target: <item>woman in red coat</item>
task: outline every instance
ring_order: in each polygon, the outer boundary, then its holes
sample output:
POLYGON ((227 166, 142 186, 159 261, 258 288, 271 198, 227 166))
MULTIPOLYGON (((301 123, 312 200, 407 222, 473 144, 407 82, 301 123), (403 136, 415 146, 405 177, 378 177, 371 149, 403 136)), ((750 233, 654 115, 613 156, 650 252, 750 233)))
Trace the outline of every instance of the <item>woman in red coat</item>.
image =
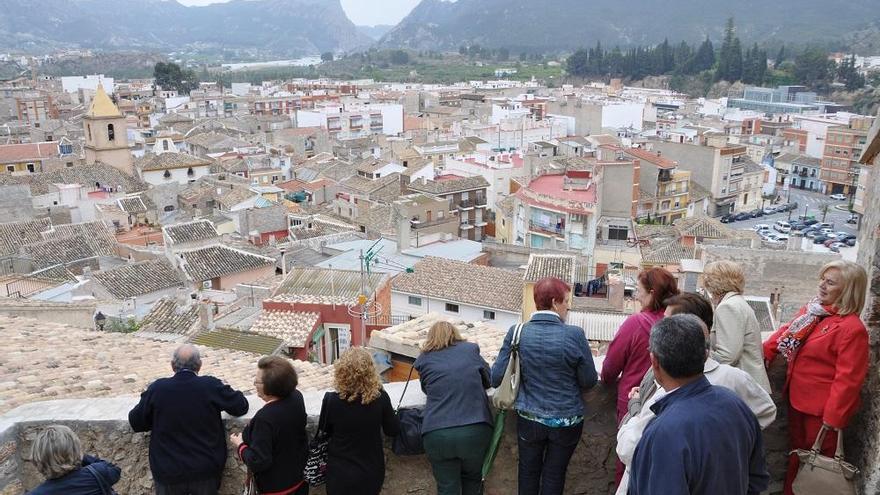
MULTIPOLYGON (((866 299, 867 275, 863 268, 852 262, 839 260, 828 263, 821 269, 817 296, 797 313, 794 319, 781 327, 763 343, 765 364, 769 365, 780 354, 788 363, 785 388, 788 392, 790 449, 810 449, 823 424, 830 428, 822 446, 822 454, 833 456, 839 431, 846 427, 859 405, 860 391, 868 370, 868 334, 859 316, 866 299)), ((785 482, 785 495, 792 495, 791 485, 797 473, 799 462, 796 454, 791 454, 785 482)))

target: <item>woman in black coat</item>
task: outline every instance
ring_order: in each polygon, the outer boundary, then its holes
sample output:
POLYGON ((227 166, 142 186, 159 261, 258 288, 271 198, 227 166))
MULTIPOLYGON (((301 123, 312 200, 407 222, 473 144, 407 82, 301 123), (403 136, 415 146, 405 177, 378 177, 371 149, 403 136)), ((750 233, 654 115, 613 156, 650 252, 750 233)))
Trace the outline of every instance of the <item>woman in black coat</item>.
POLYGON ((319 423, 329 437, 326 483, 327 495, 379 495, 384 481, 385 467, 382 432, 389 436, 396 436, 399 431, 399 423, 387 394, 382 387, 370 353, 362 348, 350 348, 334 363, 334 379, 336 392, 328 392, 325 396, 319 423))
POLYGON ((245 428, 242 434, 235 434, 230 437, 231 442, 255 479, 257 488, 260 493, 283 495, 308 495, 309 487, 303 479, 303 470, 308 454, 306 427, 307 417, 302 395, 296 388, 298 380, 297 375, 289 360, 276 356, 265 356, 258 363, 258 372, 254 383, 259 397, 266 402, 245 428))

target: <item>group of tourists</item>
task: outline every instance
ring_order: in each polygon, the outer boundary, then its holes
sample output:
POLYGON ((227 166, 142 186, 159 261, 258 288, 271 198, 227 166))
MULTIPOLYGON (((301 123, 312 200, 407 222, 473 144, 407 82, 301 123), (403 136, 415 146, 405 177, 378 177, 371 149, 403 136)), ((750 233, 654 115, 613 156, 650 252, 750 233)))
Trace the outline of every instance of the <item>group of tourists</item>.
MULTIPOLYGON (((675 278, 665 269, 653 268, 639 273, 635 295, 641 310, 626 319, 608 348, 599 373, 584 329, 566 323, 572 288, 557 278, 540 279, 533 288, 535 311, 527 322, 509 329, 493 367, 482 358, 478 344, 467 342, 450 322, 434 323, 413 366, 427 399, 422 416, 421 435, 439 495, 475 495, 483 492, 482 466, 493 435, 493 413, 486 390, 501 385, 512 353, 518 355, 521 381, 514 403, 518 457, 518 492, 522 495, 564 494, 568 466, 585 430, 589 430, 583 393, 601 381, 617 390, 617 494, 682 494, 749 495, 766 491, 770 478, 765 461, 762 432, 776 417, 767 370, 779 356, 788 363, 784 390, 788 396, 790 449, 809 449, 823 426, 829 429, 820 452, 833 457, 839 432, 845 428, 858 408, 860 391, 868 368, 868 334, 859 316, 866 298, 866 271, 854 263, 835 260, 820 269, 817 295, 799 310, 795 317, 762 342, 760 324, 744 295, 745 279, 741 266, 728 260, 707 264, 702 279, 703 294, 679 292, 675 278)), ((244 395, 212 376, 200 375, 201 361, 197 348, 185 344, 175 351, 171 364, 173 376, 152 382, 128 416, 133 431, 150 432, 149 461, 157 495, 212 495, 218 493, 227 456, 227 439, 246 468, 255 493, 270 495, 306 495, 310 489, 304 474, 310 455, 306 408, 291 361, 274 355, 260 359, 253 384, 264 404, 240 434, 227 435, 220 413, 242 417, 250 407, 244 395)), ((381 493, 385 475, 384 436, 396 436, 402 428, 368 350, 352 347, 334 364, 334 391, 324 395, 318 427, 326 439, 326 488, 329 495, 381 493)), ((44 427, 33 443, 31 458, 47 480, 30 493, 40 494, 101 495, 120 479, 119 467, 83 453, 78 437, 66 426, 44 427)), ((789 495, 800 464, 797 456, 791 455, 785 480, 785 495, 789 495)))

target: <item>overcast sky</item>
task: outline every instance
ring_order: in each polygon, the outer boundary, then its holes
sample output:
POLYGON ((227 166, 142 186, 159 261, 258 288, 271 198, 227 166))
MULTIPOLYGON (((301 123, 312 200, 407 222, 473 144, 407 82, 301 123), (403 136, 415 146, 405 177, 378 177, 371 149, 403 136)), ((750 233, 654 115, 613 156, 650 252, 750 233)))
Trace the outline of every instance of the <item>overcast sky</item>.
MULTIPOLYGON (((359 25, 396 24, 405 17, 420 0, 340 0, 345 11, 354 24, 359 25)), ((177 0, 183 5, 205 5, 213 3, 219 3, 218 0, 177 0)))

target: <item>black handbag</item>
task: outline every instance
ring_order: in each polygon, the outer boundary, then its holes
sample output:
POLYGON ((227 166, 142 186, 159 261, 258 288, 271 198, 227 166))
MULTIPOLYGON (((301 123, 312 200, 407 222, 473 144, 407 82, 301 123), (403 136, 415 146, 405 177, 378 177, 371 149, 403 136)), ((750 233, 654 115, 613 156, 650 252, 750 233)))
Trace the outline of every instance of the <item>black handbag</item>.
POLYGON ((322 403, 321 414, 318 427, 315 436, 310 442, 308 456, 303 474, 304 479, 310 486, 319 486, 325 483, 326 478, 328 455, 328 449, 330 436, 326 431, 325 421, 326 415, 327 394, 325 393, 322 403))
POLYGON ((420 455, 425 453, 422 438, 423 408, 401 408, 400 406, 404 397, 413 373, 413 367, 411 367, 407 381, 397 407, 396 413, 398 417, 400 425, 400 432, 392 441, 392 451, 397 455, 403 456, 410 455, 420 455))

